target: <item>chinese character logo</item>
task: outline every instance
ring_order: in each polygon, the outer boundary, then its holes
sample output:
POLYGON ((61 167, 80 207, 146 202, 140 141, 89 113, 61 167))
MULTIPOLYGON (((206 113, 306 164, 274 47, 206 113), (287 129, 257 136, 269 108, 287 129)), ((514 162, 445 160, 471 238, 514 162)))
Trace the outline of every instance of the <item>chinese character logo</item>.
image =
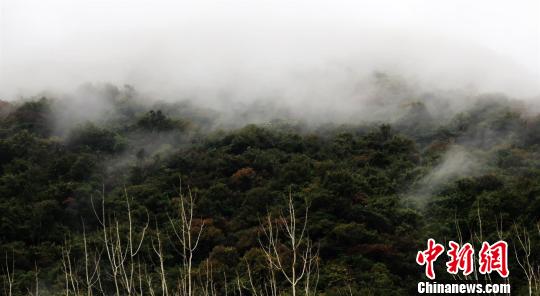
POLYGON ((505 278, 509 276, 507 252, 508 247, 506 241, 499 241, 491 245, 487 242, 483 242, 482 247, 479 254, 479 259, 480 265, 479 272, 483 274, 488 274, 493 271, 497 271, 501 277, 505 278))
POLYGON ((444 251, 444 246, 440 244, 436 243, 434 239, 428 239, 428 246, 427 250, 423 251, 419 251, 416 258, 416 262, 420 265, 426 265, 425 270, 426 276, 430 279, 435 279, 435 275, 434 271, 433 264, 436 260, 444 251))
POLYGON ((469 243, 464 244, 460 249, 460 245, 453 241, 449 242, 450 250, 448 250, 447 255, 451 258, 446 264, 447 268, 447 272, 451 274, 457 274, 459 270, 462 270, 464 275, 466 276, 472 273, 473 269, 473 258, 474 250, 471 244, 469 243))
MULTIPOLYGON (((506 242, 502 240, 490 245, 488 242, 483 242, 482 247, 478 255, 479 271, 482 274, 489 274, 493 271, 497 271, 501 277, 505 278, 509 276, 508 261, 508 247, 506 242)), ((466 276, 471 274, 474 269, 474 248, 469 242, 461 246, 454 241, 450 241, 448 250, 446 253, 450 259, 446 262, 447 272, 454 275, 461 271, 466 276)), ((444 246, 435 242, 435 240, 430 238, 427 243, 427 250, 417 252, 416 261, 418 265, 425 265, 425 274, 429 279, 434 280, 435 278, 434 263, 437 259, 445 250, 444 246)))

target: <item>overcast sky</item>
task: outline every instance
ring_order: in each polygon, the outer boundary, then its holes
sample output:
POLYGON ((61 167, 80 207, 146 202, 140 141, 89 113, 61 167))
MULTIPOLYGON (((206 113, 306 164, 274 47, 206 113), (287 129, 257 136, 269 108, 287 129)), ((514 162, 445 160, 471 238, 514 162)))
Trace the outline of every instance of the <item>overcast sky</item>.
POLYGON ((515 91, 519 95, 538 95, 540 81, 540 0, 472 0, 320 1, 219 1, 195 0, 191 1, 93 0, 0 0, 0 95, 7 99, 21 94, 28 95, 44 89, 69 89, 86 82, 130 83, 147 90, 161 88, 169 90, 238 87, 273 89, 284 87, 292 72, 326 69, 332 64, 355 69, 400 71, 423 82, 452 87, 469 84, 490 91, 515 91))

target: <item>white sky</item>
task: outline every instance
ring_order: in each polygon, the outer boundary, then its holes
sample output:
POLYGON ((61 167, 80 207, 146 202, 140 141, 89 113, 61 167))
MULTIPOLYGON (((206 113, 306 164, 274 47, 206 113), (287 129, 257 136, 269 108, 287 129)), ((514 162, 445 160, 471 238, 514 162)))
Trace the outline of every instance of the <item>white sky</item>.
MULTIPOLYGON (((400 59, 409 61, 400 66, 415 68, 422 75, 451 80, 467 75, 458 71, 476 72, 470 80, 476 84, 482 75, 493 76, 493 72, 504 72, 499 80, 492 79, 486 88, 496 90, 494 85, 526 80, 533 90, 523 94, 534 95, 540 82, 540 0, 446 0, 292 1, 226 1, 194 0, 190 1, 136 0, 0 0, 0 96, 23 94, 47 88, 60 89, 88 81, 105 81, 140 84, 152 89, 164 85, 174 88, 182 79, 183 85, 205 87, 217 85, 235 75, 242 84, 242 78, 257 74, 270 76, 256 83, 268 84, 282 74, 283 68, 292 64, 314 66, 330 59, 385 60, 385 65, 401 63, 400 59), (498 63, 505 66, 494 67, 498 63)), ((513 89, 505 86, 501 90, 513 89)))

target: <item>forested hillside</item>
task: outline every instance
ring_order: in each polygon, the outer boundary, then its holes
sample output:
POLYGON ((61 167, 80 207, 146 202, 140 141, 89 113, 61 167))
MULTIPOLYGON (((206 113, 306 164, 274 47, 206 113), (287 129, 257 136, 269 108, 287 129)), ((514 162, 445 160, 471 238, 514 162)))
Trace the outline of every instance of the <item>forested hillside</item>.
MULTIPOLYGON (((428 237, 444 244, 451 240, 471 243, 478 249, 482 241, 506 240, 509 245, 510 282, 515 295, 539 294, 540 242, 540 117, 524 112, 523 104, 499 95, 477 96, 467 109, 441 118, 426 107, 426 97, 398 105, 401 115, 394 120, 366 121, 359 117, 355 122, 306 124, 289 116, 232 128, 218 125, 219 110, 200 109, 193 103, 144 103, 134 98, 133 88, 105 87, 107 106, 104 117, 72 123, 60 99, 49 97, 27 98, 0 104, 0 247, 4 295, 256 295, 394 295, 415 294, 417 282, 425 278, 423 268, 415 263, 416 252, 425 248, 428 237)), ((436 266, 437 280, 451 279, 441 259, 436 266)), ((496 275, 489 278, 475 272, 468 280, 482 282, 501 281, 496 275)), ((243 115, 262 110, 245 110, 243 115)))

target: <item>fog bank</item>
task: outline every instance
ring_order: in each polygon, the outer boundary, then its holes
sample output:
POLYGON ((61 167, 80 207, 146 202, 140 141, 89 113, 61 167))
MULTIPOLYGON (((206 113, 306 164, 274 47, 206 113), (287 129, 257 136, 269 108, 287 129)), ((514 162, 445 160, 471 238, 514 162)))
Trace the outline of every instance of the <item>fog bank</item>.
MULTIPOLYGON (((540 93, 540 4, 536 1, 453 1, 449 4, 438 1, 300 1, 292 3, 284 1, 263 1, 255 3, 244 1, 85 1, 70 1, 2 0, 0 62, 0 99, 9 100, 22 96, 31 96, 44 90, 55 93, 76 93, 80 85, 86 83, 111 83, 117 85, 131 84, 150 98, 172 101, 191 100, 214 109, 234 111, 233 105, 257 102, 273 103, 298 115, 314 118, 330 114, 338 118, 349 117, 359 114, 374 114, 365 103, 379 97, 373 83, 373 72, 388 73, 406 80, 410 92, 400 94, 403 100, 417 100, 418 95, 427 92, 457 91, 460 95, 452 98, 458 106, 465 96, 486 92, 501 92, 534 102, 540 93)), ((89 110, 102 110, 101 106, 90 106, 89 110)))

